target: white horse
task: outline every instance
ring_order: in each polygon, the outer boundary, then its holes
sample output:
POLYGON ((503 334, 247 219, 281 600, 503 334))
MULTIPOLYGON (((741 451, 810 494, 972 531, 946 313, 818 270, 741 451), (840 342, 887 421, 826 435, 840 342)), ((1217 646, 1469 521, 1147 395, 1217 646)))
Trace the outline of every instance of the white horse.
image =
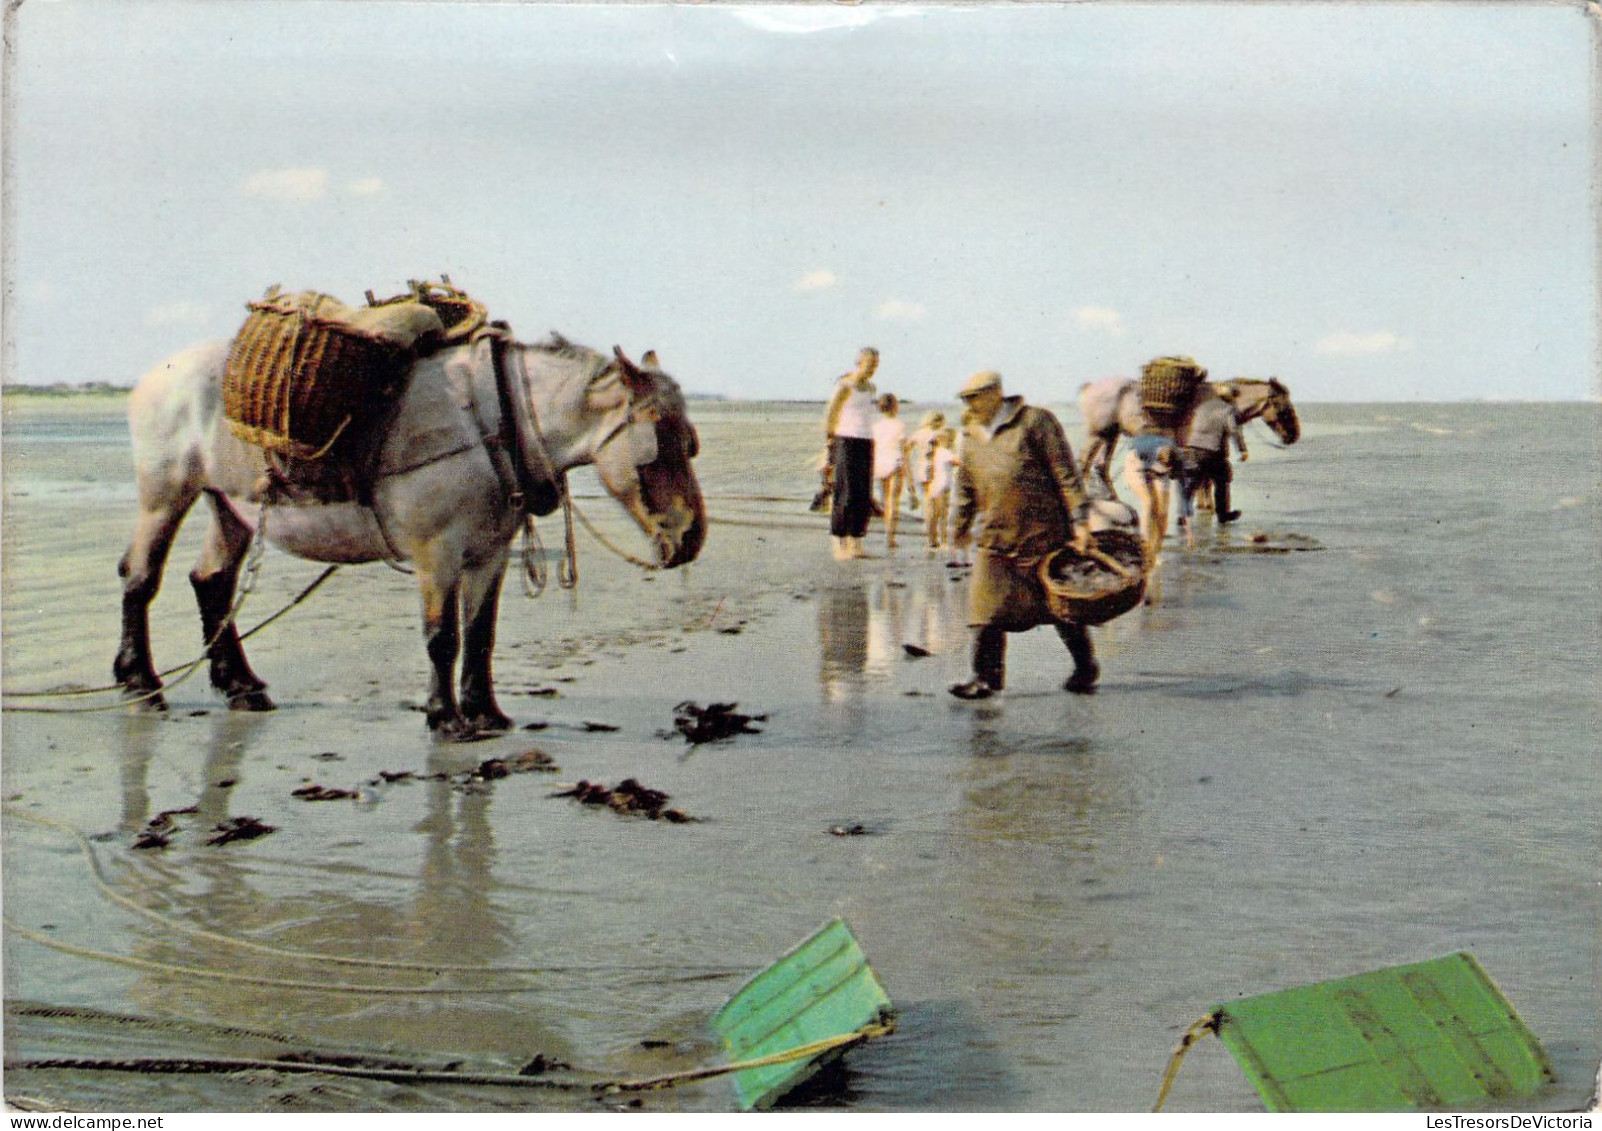
POLYGON ((212 682, 233 710, 270 711, 274 705, 246 659, 230 615, 241 564, 260 520, 267 540, 300 558, 333 563, 411 561, 421 590, 425 642, 432 669, 426 712, 429 727, 442 739, 460 740, 513 727, 495 703, 491 667, 500 587, 514 536, 527 512, 548 513, 557 504, 567 469, 593 463, 603 484, 655 543, 661 566, 674 568, 697 557, 708 525, 692 463, 699 445, 679 387, 647 354, 642 368, 616 349, 610 358, 556 336, 535 346, 484 337, 417 360, 376 442, 364 490, 352 501, 323 502, 277 484, 265 450, 237 438, 222 417, 222 384, 229 344, 216 342, 193 347, 151 370, 132 391, 129 410, 139 507, 133 539, 118 569, 124 580, 122 637, 113 672, 128 696, 154 709, 166 709, 149 645, 148 611, 181 521, 203 494, 213 515, 199 560, 190 575, 200 609, 212 682), (459 701, 453 677, 459 653, 462 657, 459 701))
MULTIPOLYGON (((1148 429, 1149 422, 1142 408, 1138 380, 1114 377, 1084 384, 1080 389, 1079 402, 1089 439, 1081 461, 1082 472, 1087 474, 1093 470, 1110 486, 1110 465, 1120 435, 1136 435, 1148 429)), ((1230 399, 1241 416, 1241 424, 1260 418, 1285 445, 1294 444, 1300 436, 1299 421, 1288 390, 1277 378, 1262 380, 1243 378, 1209 385, 1212 394, 1230 399)))

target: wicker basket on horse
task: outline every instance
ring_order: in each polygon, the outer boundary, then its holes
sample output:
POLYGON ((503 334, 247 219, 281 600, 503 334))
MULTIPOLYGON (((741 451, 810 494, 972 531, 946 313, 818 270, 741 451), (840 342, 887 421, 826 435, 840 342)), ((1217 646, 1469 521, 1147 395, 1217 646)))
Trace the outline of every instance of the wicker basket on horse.
POLYGON ((1207 371, 1191 358, 1182 356, 1159 357, 1143 365, 1140 385, 1141 407, 1150 420, 1160 428, 1177 428, 1183 425, 1193 411, 1198 394, 1207 376, 1207 371))
POLYGON ((270 452, 308 461, 345 454, 378 420, 398 392, 420 344, 442 337, 443 321, 428 307, 412 304, 407 307, 352 309, 330 296, 315 292, 281 295, 275 287, 262 300, 248 304, 250 313, 230 348, 223 381, 223 413, 235 435, 270 452))
POLYGON ((419 303, 432 310, 439 318, 443 328, 440 345, 451 345, 467 341, 488 322, 488 313, 485 306, 454 286, 449 276, 441 274, 441 282, 410 280, 408 293, 382 300, 376 300, 370 290, 366 295, 369 308, 384 308, 398 304, 419 303))
POLYGON ((1138 605, 1144 596, 1147 570, 1145 545, 1138 535, 1119 529, 1096 531, 1092 536, 1092 548, 1084 552, 1067 545, 1040 563, 1039 574, 1049 610, 1057 619, 1083 625, 1098 625, 1114 619, 1138 605))

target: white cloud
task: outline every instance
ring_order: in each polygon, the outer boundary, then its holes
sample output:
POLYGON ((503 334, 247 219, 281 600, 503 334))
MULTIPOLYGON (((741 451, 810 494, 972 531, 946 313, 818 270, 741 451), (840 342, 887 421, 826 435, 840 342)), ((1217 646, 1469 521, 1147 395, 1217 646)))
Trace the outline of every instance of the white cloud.
POLYGON ((205 323, 210 317, 211 310, 209 306, 186 300, 179 300, 146 309, 143 319, 144 324, 149 327, 159 327, 183 325, 197 325, 205 323))
POLYGON ((927 317, 927 310, 922 304, 898 299, 891 299, 881 304, 874 313, 878 319, 888 321, 919 321, 927 317))
POLYGON ((745 24, 763 31, 797 35, 861 27, 883 19, 903 18, 927 15, 927 10, 909 5, 859 5, 809 3, 805 4, 777 4, 757 6, 742 6, 731 9, 731 14, 745 24))
POLYGON ((812 271, 804 275, 794 284, 793 289, 798 292, 808 292, 822 290, 833 287, 837 281, 837 277, 830 271, 821 269, 812 271))
POLYGON ((1124 330, 1119 312, 1108 307, 1100 306, 1084 306, 1075 311, 1075 319, 1079 326, 1086 329, 1103 331, 1114 337, 1123 337, 1124 330))
POLYGON ((384 182, 379 177, 369 177, 356 180, 348 184, 346 190, 349 194, 357 196, 373 196, 382 193, 385 188, 384 182))
POLYGON ((309 200, 322 198, 327 192, 327 172, 321 168, 299 167, 262 170, 253 173, 240 185, 242 195, 273 200, 309 200))
POLYGON ((1316 353, 1343 356, 1357 356, 1407 352, 1414 348, 1414 342, 1390 332, 1378 332, 1362 334, 1339 332, 1322 338, 1315 346, 1316 353))

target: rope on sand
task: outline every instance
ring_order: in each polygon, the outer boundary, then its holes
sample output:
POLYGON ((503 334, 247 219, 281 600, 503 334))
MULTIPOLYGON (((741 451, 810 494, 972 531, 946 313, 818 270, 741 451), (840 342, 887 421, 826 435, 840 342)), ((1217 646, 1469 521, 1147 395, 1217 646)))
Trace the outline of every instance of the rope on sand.
POLYGON ((531 1075, 469 1072, 406 1067, 356 1066, 313 1061, 229 1058, 48 1058, 5 1061, 7 1071, 60 1069, 128 1072, 148 1074, 174 1074, 231 1073, 255 1071, 328 1075, 402 1083, 424 1083, 576 1091, 583 1090, 598 1095, 657 1090, 743 1071, 808 1059, 894 1032, 894 1023, 874 1023, 852 1032, 816 1041, 768 1056, 641 1079, 587 1081, 531 1075))
MULTIPOLYGON (((622 972, 648 973, 656 969, 687 974, 694 980, 735 976, 741 972, 721 967, 676 966, 656 968, 638 965, 616 966, 523 966, 443 964, 351 957, 281 948, 214 932, 163 915, 114 890, 106 880, 91 842, 78 830, 61 821, 5 805, 0 810, 8 819, 15 819, 67 835, 75 841, 89 867, 94 888, 108 900, 169 930, 217 944, 283 959, 371 969, 434 974, 476 974, 512 976, 561 973, 622 972)), ((60 949, 67 945, 45 937, 35 940, 60 949)), ((81 956, 96 958, 103 956, 98 951, 81 956)), ((507 989, 485 992, 514 992, 507 989)))
POLYGON ((347 993, 369 995, 448 995, 467 996, 526 993, 539 987, 529 984, 507 987, 400 987, 385 985, 307 982, 177 965, 95 950, 58 940, 24 927, 7 917, 0 920, 8 931, 35 943, 74 956, 159 974, 268 987, 276 989, 326 993, 347 993))

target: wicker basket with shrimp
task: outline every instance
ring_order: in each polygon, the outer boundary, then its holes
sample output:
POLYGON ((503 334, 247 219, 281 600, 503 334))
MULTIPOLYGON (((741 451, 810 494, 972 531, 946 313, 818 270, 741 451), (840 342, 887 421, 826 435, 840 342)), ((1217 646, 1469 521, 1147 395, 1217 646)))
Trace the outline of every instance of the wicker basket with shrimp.
POLYGON ((1040 563, 1039 575, 1050 611, 1060 620, 1085 625, 1097 625, 1111 620, 1137 606, 1144 597, 1147 572, 1145 545, 1137 534, 1118 529, 1096 531, 1091 537, 1091 546, 1083 551, 1067 545, 1040 563))

